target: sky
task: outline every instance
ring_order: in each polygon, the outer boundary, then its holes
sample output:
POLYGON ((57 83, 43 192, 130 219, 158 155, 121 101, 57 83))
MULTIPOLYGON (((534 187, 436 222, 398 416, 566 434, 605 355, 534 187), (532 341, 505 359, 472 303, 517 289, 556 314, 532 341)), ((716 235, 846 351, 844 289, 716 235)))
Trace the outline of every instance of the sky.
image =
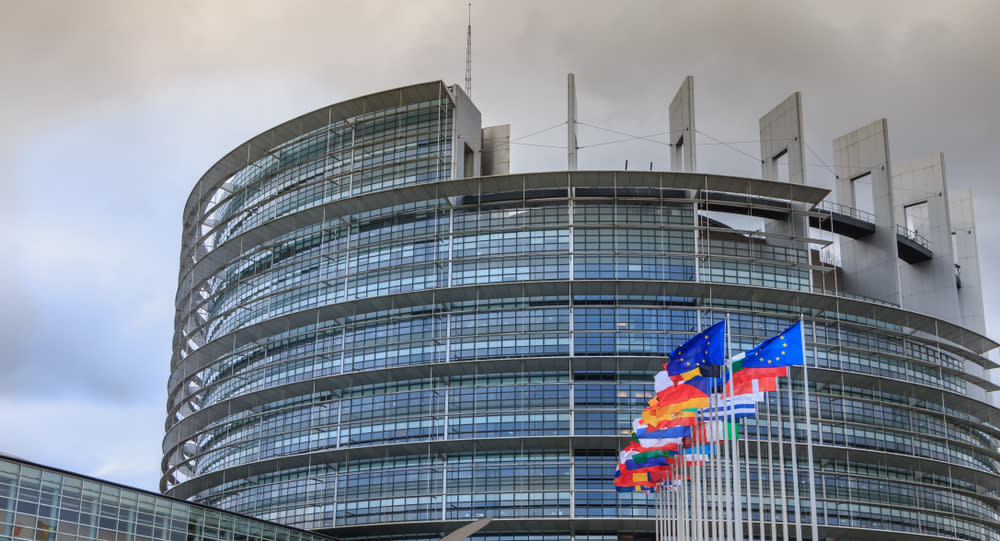
MULTIPOLYGON (((154 491, 158 486, 183 206, 196 181, 218 158, 258 133, 307 111, 369 93, 430 80, 464 83, 467 6, 465 1, 316 1, 28 2, 0 0, 0 97, 0 229, 8 257, 0 269, 0 452, 154 491)), ((944 151, 948 187, 974 190, 982 268, 1000 267, 1000 218, 994 161, 1000 150, 999 38, 992 26, 1000 17, 1000 1, 961 0, 944 6, 938 1, 694 1, 475 1, 472 10, 473 41, 472 96, 487 125, 511 123, 513 172, 566 169, 564 128, 527 136, 566 120, 566 73, 576 73, 581 169, 649 168, 670 169, 665 145, 645 140, 622 141, 614 132, 665 139, 668 103, 686 75, 694 76, 697 129, 729 145, 702 138, 697 152, 700 171, 759 177, 758 118, 795 91, 802 91, 809 184, 832 188, 832 139, 880 118, 888 118, 891 159, 896 162, 944 151)), ((1000 291, 983 272, 988 331, 1000 339, 1000 291)))

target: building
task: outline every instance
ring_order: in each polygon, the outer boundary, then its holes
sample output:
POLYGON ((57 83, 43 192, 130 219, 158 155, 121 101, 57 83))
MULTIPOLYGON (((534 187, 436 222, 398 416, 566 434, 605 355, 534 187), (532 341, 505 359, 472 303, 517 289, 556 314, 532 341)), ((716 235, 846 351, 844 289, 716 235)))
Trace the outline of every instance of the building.
POLYGON ((35 464, 0 454, 0 539, 32 541, 118 540, 141 541, 200 541, 221 540, 244 541, 325 541, 329 538, 313 533, 172 498, 35 464))
MULTIPOLYGON (((986 337, 970 196, 948 198, 941 155, 898 167, 889 160, 887 123, 881 120, 834 141, 837 193, 806 184, 801 100, 797 92, 761 119, 762 179, 696 173, 693 83, 688 77, 670 107, 673 172, 575 171, 575 96, 570 77, 569 171, 509 174, 509 126, 482 128, 479 112, 460 87, 433 82, 391 90, 324 107, 265 131, 225 155, 197 182, 185 208, 161 491, 176 497, 342 538, 435 539, 478 517, 494 517, 481 539, 606 540, 652 536, 652 499, 614 492, 610 479, 630 424, 652 394, 651 377, 669 350, 702 327, 729 314, 734 351, 751 347, 804 315, 808 350, 817 519, 822 539, 1000 539, 1000 427, 985 353, 998 345, 986 337), (839 243, 840 262, 827 258, 831 241, 839 243)), ((745 509, 755 539, 795 522, 775 494, 809 496, 809 476, 774 476, 758 464, 805 460, 805 403, 800 385, 792 385, 794 423, 776 423, 788 386, 766 405, 773 421, 746 423, 745 509)), ((808 516, 809 505, 787 509, 808 516)))

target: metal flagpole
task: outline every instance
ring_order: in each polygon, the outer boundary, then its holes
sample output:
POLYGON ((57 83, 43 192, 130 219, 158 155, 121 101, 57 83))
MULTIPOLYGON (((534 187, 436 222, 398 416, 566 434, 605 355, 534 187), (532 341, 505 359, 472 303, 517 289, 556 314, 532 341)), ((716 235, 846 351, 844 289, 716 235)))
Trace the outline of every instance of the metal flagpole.
POLYGON ((776 397, 777 414, 778 422, 778 444, 780 485, 779 485, 781 496, 782 536, 783 541, 788 541, 788 524, 787 501, 786 481, 784 465, 784 455, 783 418, 781 406, 781 386, 779 384, 775 393, 776 397))
MULTIPOLYGON (((773 445, 771 429, 771 419, 769 398, 765 402, 765 407, 766 415, 765 422, 767 426, 767 458, 769 489, 769 499, 771 522, 771 537, 772 541, 777 539, 776 519, 777 513, 776 509, 774 485, 773 456, 773 445)), ((758 429, 758 438, 761 432, 758 429)), ((762 527, 763 525, 763 513, 762 515, 762 527)))
POLYGON ((690 456, 692 462, 690 465, 692 473, 692 513, 693 539, 696 541, 703 541, 701 525, 702 511, 701 489, 700 484, 701 479, 700 472, 700 467, 694 460, 697 455, 693 451, 697 450, 698 446, 698 431, 696 430, 692 439, 692 452, 690 456))
POLYGON ((663 541, 660 530, 660 491, 654 488, 654 539, 657 541, 663 541))
POLYGON ((663 517, 664 504, 663 502, 665 494, 665 484, 661 482, 657 486, 655 494, 656 516, 655 524, 656 530, 656 538, 661 541, 665 541, 665 537, 663 533, 663 517))
POLYGON ((722 373, 722 403, 717 423, 720 433, 714 436, 718 438, 717 445, 721 446, 719 454, 721 459, 720 470, 723 479, 721 497, 725 519, 723 523, 724 529, 722 534, 727 541, 733 541, 732 507, 731 502, 732 495, 731 474, 729 463, 731 455, 727 439, 727 424, 728 416, 726 412, 729 387, 725 384, 726 368, 730 361, 731 351, 730 328, 730 317, 727 312, 726 317, 725 350, 726 351, 722 373))
POLYGON ((679 484, 678 527, 678 536, 681 541, 689 541, 688 531, 689 523, 688 517, 690 512, 688 504, 689 496, 688 486, 690 477, 686 463, 686 458, 683 452, 683 446, 681 449, 682 453, 680 457, 682 477, 679 484))
POLYGON ((792 470, 793 508, 795 515, 795 539, 802 540, 802 530, 799 497, 800 499, 797 457, 797 428, 794 410, 794 395, 790 371, 787 379, 788 387, 788 413, 790 425, 790 439, 792 470))
MULTIPOLYGON (((751 477, 749 455, 749 440, 745 437, 743 438, 744 450, 744 468, 747 481, 747 492, 746 496, 747 502, 747 540, 753 541, 754 537, 753 532, 752 504, 751 491, 751 477)), ((760 476, 758 476, 758 502, 762 501, 760 487, 762 486, 760 476)), ((758 453, 758 464, 760 459, 760 453, 758 453)), ((763 541, 763 535, 761 535, 761 541, 763 541)))
MULTIPOLYGON (((732 474, 731 478, 733 483, 733 524, 734 532, 731 539, 743 541, 742 496, 742 486, 739 464, 739 448, 737 438, 737 430, 735 412, 735 389, 732 368, 732 357, 727 362, 727 369, 729 376, 728 386, 731 406, 726 411, 730 424, 726 426, 727 432, 731 425, 733 431, 732 438, 728 440, 732 451, 732 474)), ((727 343, 727 348, 731 349, 731 345, 727 343)))
MULTIPOLYGON (((713 470, 712 468, 713 486, 713 521, 712 523, 715 530, 715 539, 719 539, 723 534, 723 530, 724 524, 722 514, 723 498, 722 500, 724 478, 722 475, 722 464, 717 454, 712 457, 713 470)), ((719 417, 720 399, 719 394, 711 393, 715 400, 715 406, 712 410, 712 421, 713 425, 718 422, 719 417)), ((722 402, 726 398, 722 396, 722 402)))
POLYGON ((803 382, 804 388, 807 446, 808 471, 809 481, 810 503, 810 514, 811 536, 814 541, 818 541, 818 520, 816 506, 815 479, 812 439, 811 435, 812 427, 810 410, 811 406, 809 391, 809 385, 807 363, 805 356, 805 337, 803 315, 800 313, 800 324, 803 366, 803 382))
POLYGON ((740 476, 740 445, 737 439, 739 428, 736 423, 736 389, 733 381, 732 362, 730 362, 729 371, 729 399, 732 403, 727 411, 729 419, 729 423, 726 428, 730 449, 732 450, 733 512, 733 541, 743 541, 743 482, 740 476), (727 432, 731 429, 732 433, 727 432))

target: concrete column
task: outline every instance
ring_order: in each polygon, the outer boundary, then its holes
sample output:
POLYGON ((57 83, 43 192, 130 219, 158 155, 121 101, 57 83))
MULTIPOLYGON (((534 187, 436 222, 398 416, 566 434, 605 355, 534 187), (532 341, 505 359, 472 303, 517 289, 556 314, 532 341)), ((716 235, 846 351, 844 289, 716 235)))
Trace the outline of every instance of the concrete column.
POLYGON ((671 147, 671 171, 695 172, 696 168, 696 132, 694 110, 693 77, 687 76, 669 106, 669 143, 671 147))
MULTIPOLYGON (((951 191, 948 200, 951 237, 954 261, 958 268, 958 279, 961 285, 957 291, 961 325, 982 334, 986 333, 985 317, 976 232, 972 193, 967 189, 951 191)), ((938 257, 936 249, 934 257, 938 257)))
POLYGON ((806 173, 805 168, 801 92, 795 92, 789 97, 761 118, 759 122, 762 168, 762 178, 772 180, 781 180, 778 168, 779 159, 785 156, 788 162, 788 176, 787 181, 793 184, 805 184, 806 173))
POLYGON ((481 176, 510 174, 510 124, 487 127, 482 130, 481 176))
POLYGON ((900 304, 897 243, 892 190, 887 123, 886 119, 881 119, 834 140, 835 188, 838 203, 857 209, 854 180, 865 184, 856 188, 867 190, 870 182, 872 206, 876 227, 875 233, 858 239, 841 238, 841 255, 843 274, 843 290, 848 293, 878 299, 895 304, 900 304))
POLYGON ((478 176, 481 169, 482 131, 481 122, 481 113, 472 101, 458 85, 452 85, 449 89, 455 104, 453 112, 453 125, 452 178, 461 178, 478 176))
POLYGON ((933 257, 929 260, 911 263, 898 259, 902 307, 950 321, 959 321, 960 317, 957 286, 955 276, 955 259, 952 253, 951 226, 943 153, 937 153, 900 164, 893 165, 891 179, 895 205, 894 212, 897 223, 909 229, 915 229, 917 233, 930 241, 933 257), (906 222, 907 207, 911 208, 911 214, 926 215, 926 222, 911 225, 906 222))

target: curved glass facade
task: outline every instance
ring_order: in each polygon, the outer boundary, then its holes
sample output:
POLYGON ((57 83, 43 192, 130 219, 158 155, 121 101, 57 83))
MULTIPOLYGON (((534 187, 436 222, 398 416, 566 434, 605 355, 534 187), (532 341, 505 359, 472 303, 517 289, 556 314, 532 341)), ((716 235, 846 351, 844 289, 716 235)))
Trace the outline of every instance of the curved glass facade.
MULTIPOLYGON (((703 213, 701 190, 740 194, 750 215, 753 195, 776 183, 747 179, 692 186, 689 174, 609 172, 549 173, 453 180, 455 96, 436 84, 399 90, 399 99, 374 110, 334 106, 313 114, 319 125, 276 142, 271 132, 246 144, 261 154, 201 179, 186 213, 161 489, 174 496, 340 537, 435 538, 476 517, 496 517, 483 538, 589 539, 648 536, 653 530, 651 497, 616 493, 610 481, 632 421, 653 393, 651 378, 667 352, 709 322, 730 314, 734 350, 751 347, 805 314, 812 425, 807 425, 800 377, 782 388, 743 429, 748 462, 743 472, 745 516, 755 524, 771 522, 770 487, 796 483, 790 472, 776 480, 758 463, 779 461, 770 443, 780 438, 803 445, 810 430, 816 455, 817 518, 823 538, 849 539, 871 530, 962 539, 1000 539, 1000 435, 980 347, 944 338, 934 330, 947 324, 882 304, 818 293, 807 242, 727 227, 703 213), (786 410, 792 392, 794 421, 777 422, 778 400, 786 410)), ((781 200, 796 218, 818 202, 807 195, 781 200)), ((788 501, 776 503, 778 521, 791 520, 788 501)), ((801 467, 800 494, 809 494, 805 467, 801 467)))

